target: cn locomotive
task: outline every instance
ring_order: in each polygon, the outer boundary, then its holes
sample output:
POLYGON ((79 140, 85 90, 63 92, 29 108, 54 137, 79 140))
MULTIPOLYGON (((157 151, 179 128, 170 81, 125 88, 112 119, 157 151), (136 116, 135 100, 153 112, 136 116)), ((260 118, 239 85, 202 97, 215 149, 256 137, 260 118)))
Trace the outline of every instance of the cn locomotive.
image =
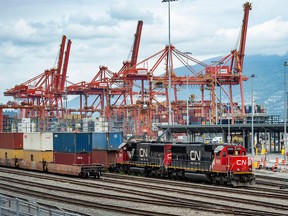
POLYGON ((144 176, 156 176, 174 179, 190 179, 200 177, 208 181, 216 184, 231 185, 235 187, 252 185, 255 184, 255 178, 253 173, 252 162, 246 154, 246 149, 241 145, 207 144, 199 142, 180 143, 160 142, 131 141, 121 145, 116 157, 116 162, 113 167, 114 171, 122 172, 130 174, 140 174, 144 176))

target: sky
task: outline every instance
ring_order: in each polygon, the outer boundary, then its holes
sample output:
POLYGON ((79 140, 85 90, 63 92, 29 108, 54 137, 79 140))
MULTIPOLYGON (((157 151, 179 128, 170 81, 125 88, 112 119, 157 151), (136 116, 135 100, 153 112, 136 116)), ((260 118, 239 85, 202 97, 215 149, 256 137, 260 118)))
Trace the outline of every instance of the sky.
MULTIPOLYGON (((46 69, 56 67, 59 46, 63 35, 72 41, 68 71, 69 81, 75 83, 82 81, 91 81, 102 65, 107 66, 111 71, 116 72, 122 67, 123 61, 128 60, 131 52, 138 20, 143 20, 142 34, 138 60, 142 60, 165 48, 168 43, 168 3, 161 0, 61 0, 0 0, 0 103, 5 103, 13 98, 3 96, 3 92, 40 74, 46 69)), ((243 4, 247 1, 237 0, 179 0, 170 2, 170 27, 171 43, 179 50, 183 52, 191 52, 193 57, 202 60, 216 56, 228 55, 231 51, 237 47, 243 16, 243 4)), ((277 55, 282 56, 288 53, 288 0, 251 0, 252 6, 249 18, 246 48, 246 55, 277 55)))

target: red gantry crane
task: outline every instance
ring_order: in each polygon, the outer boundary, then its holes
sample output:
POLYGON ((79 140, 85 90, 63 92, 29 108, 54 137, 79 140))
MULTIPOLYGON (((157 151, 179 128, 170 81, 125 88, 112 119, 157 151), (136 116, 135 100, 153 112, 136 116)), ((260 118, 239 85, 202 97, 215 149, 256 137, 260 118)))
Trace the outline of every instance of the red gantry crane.
POLYGON ((15 99, 20 99, 22 104, 16 104, 9 106, 12 108, 16 108, 21 110, 22 117, 35 117, 35 116, 43 118, 51 114, 48 112, 55 112, 58 118, 63 117, 64 111, 62 100, 62 98, 65 92, 65 85, 67 74, 68 65, 70 53, 71 41, 69 39, 65 51, 66 37, 64 34, 61 42, 57 66, 57 68, 53 68, 46 70, 41 74, 5 92, 4 93, 5 96, 11 96, 15 99), (65 52, 65 57, 64 56, 64 50, 65 52))

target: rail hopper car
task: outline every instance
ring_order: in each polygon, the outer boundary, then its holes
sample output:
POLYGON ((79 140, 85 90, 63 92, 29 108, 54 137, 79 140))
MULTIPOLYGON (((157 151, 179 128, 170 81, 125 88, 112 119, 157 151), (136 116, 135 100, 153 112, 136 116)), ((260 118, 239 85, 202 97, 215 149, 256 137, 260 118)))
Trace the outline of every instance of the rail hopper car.
POLYGON ((211 144, 199 143, 180 143, 158 142, 152 142, 137 141, 133 142, 128 142, 120 148, 116 158, 116 162, 113 169, 117 171, 121 171, 130 174, 140 174, 146 176, 155 176, 176 179, 205 179, 205 180, 216 184, 231 185, 236 187, 241 186, 246 186, 255 184, 255 179, 252 168, 252 162, 246 154, 246 149, 240 145, 211 144))

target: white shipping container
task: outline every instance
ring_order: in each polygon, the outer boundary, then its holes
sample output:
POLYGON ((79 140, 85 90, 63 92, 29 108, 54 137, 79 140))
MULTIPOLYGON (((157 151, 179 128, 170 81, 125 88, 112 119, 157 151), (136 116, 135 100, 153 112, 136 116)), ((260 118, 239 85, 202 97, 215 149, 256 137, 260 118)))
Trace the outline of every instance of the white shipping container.
POLYGON ((23 118, 22 117, 21 122, 25 124, 26 123, 30 123, 31 122, 30 118, 23 118))
POLYGON ((41 132, 34 132, 32 133, 24 133, 23 142, 23 149, 26 150, 45 151, 53 151, 53 133, 51 132, 39 133, 41 132))
POLYGON ((18 128, 18 132, 19 132, 23 133, 22 132, 26 133, 30 133, 31 131, 31 129, 29 128, 23 127, 25 128, 22 127, 20 128, 18 128))
POLYGON ((102 127, 95 127, 94 130, 94 132, 102 132, 102 127))

